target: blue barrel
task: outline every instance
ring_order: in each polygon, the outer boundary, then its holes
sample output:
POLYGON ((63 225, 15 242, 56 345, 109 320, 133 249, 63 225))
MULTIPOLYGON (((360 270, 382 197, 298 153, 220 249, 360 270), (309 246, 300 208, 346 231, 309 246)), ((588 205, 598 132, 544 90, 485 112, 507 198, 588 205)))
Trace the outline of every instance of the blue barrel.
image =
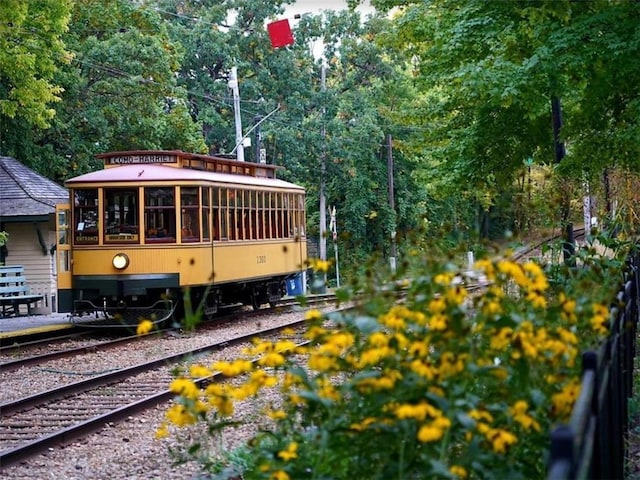
POLYGON ((302 295, 303 293, 302 274, 298 274, 286 280, 287 295, 294 296, 302 295))

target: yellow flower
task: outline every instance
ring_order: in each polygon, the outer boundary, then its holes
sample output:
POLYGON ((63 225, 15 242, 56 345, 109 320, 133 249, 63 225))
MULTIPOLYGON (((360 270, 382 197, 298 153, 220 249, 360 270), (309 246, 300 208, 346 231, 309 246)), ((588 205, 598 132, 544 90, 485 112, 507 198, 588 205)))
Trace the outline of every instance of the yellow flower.
POLYGON ((469 412, 469 416, 475 420, 477 421, 484 420, 490 423, 493 422, 493 418, 491 414, 487 411, 486 410, 482 410, 474 409, 469 412))
POLYGON ((340 393, 328 379, 324 378, 317 381, 318 387, 317 392, 319 397, 330 400, 336 401, 340 400, 340 393))
POLYGON ((439 331, 443 331, 447 329, 448 325, 446 316, 442 314, 436 314, 429 319, 428 325, 432 330, 439 331))
POLYGON ((441 439, 444 434, 444 430, 431 424, 429 425, 423 425, 419 430, 417 436, 418 440, 425 443, 436 441, 441 439))
POLYGON ((486 259, 481 259, 475 262, 474 267, 476 269, 484 272, 486 276, 488 281, 494 281, 496 273, 495 266, 490 260, 486 259))
POLYGON ((329 267, 331 263, 331 262, 319 259, 313 259, 310 261, 310 265, 313 270, 317 272, 321 272, 325 273, 328 272, 329 267))
POLYGON ((568 344, 575 345, 577 345, 578 341, 577 336, 571 331, 561 327, 557 329, 557 333, 558 333, 562 341, 568 344))
POLYGON ((289 480, 290 478, 288 474, 284 471, 282 470, 278 470, 274 472, 273 472, 270 478, 270 479, 275 480, 289 480))
POLYGON ((459 305, 463 303, 468 294, 466 289, 459 285, 452 288, 448 289, 445 293, 446 298, 449 303, 455 305, 459 305))
POLYGON ((241 360, 236 360, 230 363, 229 362, 221 361, 214 362, 211 367, 213 370, 217 370, 225 376, 229 377, 233 377, 248 372, 252 370, 253 366, 252 362, 248 360, 243 360, 239 359, 241 360))
POLYGON ((527 293, 526 298, 532 305, 535 308, 544 309, 547 305, 547 301, 545 297, 541 294, 539 290, 532 290, 527 293))
POLYGON ((450 285, 454 277, 454 274, 450 272, 446 272, 446 273, 437 274, 434 278, 434 283, 436 283, 443 286, 450 285))
POLYGON ((387 346, 389 341, 389 337, 384 333, 380 332, 375 332, 369 336, 368 341, 369 344, 375 347, 382 347, 387 346))
POLYGON ((605 335, 608 333, 609 311, 607 307, 601 304, 593 304, 593 316, 590 321, 592 327, 598 334, 605 335))
POLYGON ((143 335, 147 334, 152 330, 154 326, 152 322, 148 320, 142 320, 138 325, 136 330, 136 334, 139 335, 143 335))
POLYGON ((271 419, 276 420, 281 420, 285 418, 286 418, 286 413, 282 410, 270 410, 266 412, 268 413, 267 414, 271 419))
POLYGON ((200 378, 210 376, 212 372, 206 367, 202 365, 196 364, 192 365, 191 365, 189 369, 191 377, 196 378, 200 378))
POLYGON ((155 433, 155 438, 158 439, 166 438, 169 434, 168 428, 167 424, 163 422, 158 428, 155 433))
POLYGON ((360 368, 364 368, 368 366, 377 364, 377 363, 386 358, 393 355, 395 353, 393 349, 386 347, 380 348, 374 348, 366 350, 362 352, 359 364, 360 368))
POLYGON ((404 329, 406 324, 404 319, 399 316, 395 315, 396 314, 392 311, 386 314, 381 316, 379 320, 381 324, 386 326, 392 329, 399 330, 404 329))
POLYGON ((505 349, 511 342, 513 331, 510 327, 504 327, 500 329, 497 335, 492 336, 490 341, 490 345, 492 349, 499 350, 505 349))
POLYGON ((200 390, 192 380, 184 378, 177 378, 172 381, 169 388, 171 392, 176 394, 181 395, 187 398, 196 400, 199 395, 200 390))
POLYGON ((266 367, 277 367, 283 365, 285 362, 285 357, 281 353, 275 352, 270 352, 263 357, 258 360, 258 365, 266 367))
POLYGON ((305 313, 305 320, 318 320, 322 319, 322 314, 319 310, 315 309, 311 309, 305 313))
POLYGON ((446 304, 443 298, 442 297, 438 297, 436 298, 431 300, 428 305, 428 309, 430 313, 436 314, 444 312, 446 309, 446 304))
POLYGON ((400 419, 405 419, 410 418, 421 421, 425 420, 427 416, 432 417, 436 417, 441 415, 441 412, 431 405, 423 401, 418 404, 402 404, 396 407, 395 412, 396 417, 400 419))
POLYGON ((449 469, 449 470, 451 474, 463 479, 467 477, 468 475, 466 469, 460 466, 456 465, 452 465, 449 469))
POLYGON ((527 414, 528 407, 528 403, 523 400, 519 400, 511 407, 509 407, 509 413, 513 416, 514 420, 523 426, 525 430, 533 429, 539 432, 540 430, 540 426, 538 422, 532 417, 527 414))
POLYGON ((410 365, 410 369, 417 374, 431 381, 435 377, 437 373, 437 369, 428 363, 418 360, 413 360, 410 365))
POLYGON ((376 422, 376 418, 374 418, 369 417, 364 419, 360 422, 351 424, 349 428, 352 430, 358 431, 362 431, 364 430, 376 422))
POLYGON ((310 355, 307 363, 310 368, 316 371, 321 372, 326 372, 333 371, 338 369, 338 365, 335 357, 319 354, 310 355))
POLYGON ((580 384, 575 379, 573 381, 564 386, 560 392, 552 395, 553 413, 560 418, 568 416, 571 412, 574 404, 580 392, 580 384))
POLYGON ((503 311, 501 304, 497 301, 493 299, 486 299, 482 306, 482 314, 490 316, 501 314, 503 311))
POLYGON ((293 459, 297 458, 297 452, 298 446, 297 442, 291 442, 286 449, 279 452, 278 453, 278 457, 282 458, 285 462, 290 460, 293 459))
POLYGON ((575 312, 576 310, 577 302, 574 300, 566 298, 564 294, 561 292, 559 299, 562 309, 561 314, 561 318, 570 322, 571 323, 576 323, 577 317, 575 312))
POLYGON ((184 406, 179 404, 175 404, 167 411, 166 416, 169 421, 174 424, 180 427, 193 424, 195 423, 196 419, 192 414, 188 412, 184 406))
MULTIPOLYGON (((315 325, 308 328, 304 336, 310 340, 315 341, 319 340, 323 335, 327 334, 327 330, 321 327, 315 325)), ((306 315, 305 317, 306 320, 310 320, 306 315)), ((312 319, 315 320, 317 319, 312 319)))
POLYGON ((505 430, 501 429, 490 429, 485 436, 491 442, 493 450, 497 453, 505 453, 509 446, 517 442, 517 437, 511 433, 505 430))

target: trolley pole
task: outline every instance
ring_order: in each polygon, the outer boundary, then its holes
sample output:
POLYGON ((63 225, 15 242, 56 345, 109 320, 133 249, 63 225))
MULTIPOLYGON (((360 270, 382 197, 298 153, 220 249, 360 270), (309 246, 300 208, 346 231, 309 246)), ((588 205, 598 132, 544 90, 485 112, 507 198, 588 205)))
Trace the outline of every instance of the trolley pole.
POLYGON ((255 139, 255 163, 266 163, 266 155, 262 147, 262 138, 260 130, 260 124, 263 118, 261 115, 257 115, 254 117, 255 139))

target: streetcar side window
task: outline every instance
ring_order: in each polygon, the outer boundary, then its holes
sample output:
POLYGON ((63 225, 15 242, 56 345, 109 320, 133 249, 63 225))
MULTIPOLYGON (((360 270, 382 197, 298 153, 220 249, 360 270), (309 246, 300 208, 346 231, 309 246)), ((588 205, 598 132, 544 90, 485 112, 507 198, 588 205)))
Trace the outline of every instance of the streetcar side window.
POLYGON ((298 207, 296 211, 296 224, 298 227, 298 233, 302 239, 307 236, 306 227, 306 219, 305 214, 306 208, 305 204, 304 195, 297 195, 298 201, 298 207))
POLYGON ((217 241, 221 239, 221 226, 220 203, 220 189, 215 187, 212 190, 212 214, 213 240, 217 241))
POLYGON ((228 188, 221 188, 220 191, 220 240, 229 240, 228 223, 228 188))
POLYGON ((211 210, 210 201, 211 196, 209 187, 203 187, 202 190, 202 237, 203 241, 211 241, 210 226, 210 214, 211 210))
POLYGON ((165 188, 155 187, 153 188, 144 188, 145 206, 144 204, 145 226, 145 238, 147 243, 174 243, 176 240, 176 221, 175 192, 173 188, 169 187, 165 188))
POLYGON ((104 190, 104 227, 105 243, 138 243, 139 239, 138 196, 138 188, 111 188, 104 190))
POLYGON ((264 208, 264 192, 258 190, 257 194, 256 213, 257 239, 265 239, 264 208))
POLYGON ((191 243, 200 241, 200 221, 199 214, 200 210, 199 199, 199 187, 181 187, 180 191, 181 203, 181 232, 182 242, 187 242, 191 243))
POLYGON ((73 231, 73 237, 75 245, 93 245, 98 244, 98 189, 79 189, 73 190, 73 196, 74 200, 73 213, 74 224, 73 231))

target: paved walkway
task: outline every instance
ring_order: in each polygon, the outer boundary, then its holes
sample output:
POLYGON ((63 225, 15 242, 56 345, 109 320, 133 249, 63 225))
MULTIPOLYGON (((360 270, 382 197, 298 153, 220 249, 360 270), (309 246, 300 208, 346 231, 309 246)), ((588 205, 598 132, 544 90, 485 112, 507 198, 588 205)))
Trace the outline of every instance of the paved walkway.
POLYGON ((7 336, 2 334, 23 330, 34 329, 45 329, 49 327, 56 328, 62 328, 59 326, 72 326, 69 320, 69 313, 52 313, 50 314, 23 316, 0 317, 0 337, 7 336))

